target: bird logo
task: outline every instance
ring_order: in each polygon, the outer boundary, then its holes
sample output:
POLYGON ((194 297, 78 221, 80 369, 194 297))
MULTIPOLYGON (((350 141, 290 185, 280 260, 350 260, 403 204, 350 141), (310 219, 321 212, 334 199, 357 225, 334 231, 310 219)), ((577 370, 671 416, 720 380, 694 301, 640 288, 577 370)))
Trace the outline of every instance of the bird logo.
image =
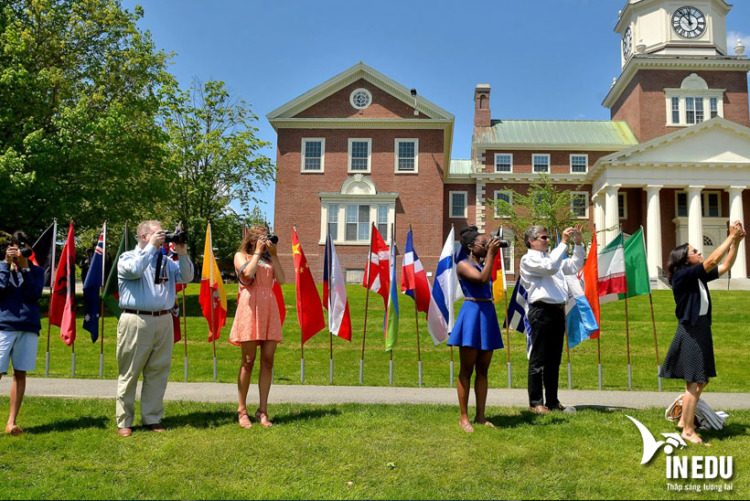
POLYGON ((640 422, 630 416, 626 415, 637 427, 641 435, 643 442, 643 453, 641 461, 641 465, 649 463, 661 447, 664 446, 664 453, 671 454, 677 448, 681 449, 688 446, 678 433, 661 433, 667 439, 664 441, 657 441, 649 430, 640 422))

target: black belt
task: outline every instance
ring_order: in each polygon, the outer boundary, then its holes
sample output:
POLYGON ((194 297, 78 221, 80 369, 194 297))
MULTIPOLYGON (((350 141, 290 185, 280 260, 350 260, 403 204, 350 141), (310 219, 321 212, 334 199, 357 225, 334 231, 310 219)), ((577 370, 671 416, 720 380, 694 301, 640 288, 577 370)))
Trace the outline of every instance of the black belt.
POLYGON ((547 308, 562 309, 566 308, 564 303, 547 303, 542 301, 538 301, 531 304, 531 306, 533 306, 543 308, 547 308))
POLYGON ((480 298, 466 297, 465 300, 475 302, 492 302, 492 299, 486 298, 480 298))
POLYGON ((133 314, 139 315, 160 316, 171 313, 171 310, 151 311, 141 310, 123 309, 123 312, 133 314))

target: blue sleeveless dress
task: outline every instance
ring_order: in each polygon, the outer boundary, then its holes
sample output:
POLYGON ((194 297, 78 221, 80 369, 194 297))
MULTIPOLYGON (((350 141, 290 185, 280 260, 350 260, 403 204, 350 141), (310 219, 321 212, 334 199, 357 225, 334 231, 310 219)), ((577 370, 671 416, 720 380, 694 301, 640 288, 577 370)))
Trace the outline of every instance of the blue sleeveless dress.
MULTIPOLYGON (((477 302, 469 300, 465 300, 460 310, 447 344, 451 346, 464 346, 487 351, 503 348, 502 336, 494 304, 490 301, 477 302)), ((463 280, 459 280, 463 292, 466 298, 487 299, 492 299, 492 292, 491 283, 484 285, 479 285, 463 280)), ((483 268, 468 260, 466 260, 480 272, 483 268)))

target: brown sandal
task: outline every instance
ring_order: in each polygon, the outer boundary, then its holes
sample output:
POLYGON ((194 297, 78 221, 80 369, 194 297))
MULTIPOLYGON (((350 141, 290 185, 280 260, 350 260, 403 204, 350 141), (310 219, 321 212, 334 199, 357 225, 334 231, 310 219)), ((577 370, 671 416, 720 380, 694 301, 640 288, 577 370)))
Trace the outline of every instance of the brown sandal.
POLYGON ((243 411, 237 411, 238 417, 239 426, 245 429, 248 429, 252 427, 252 424, 247 413, 247 409, 243 411), (245 422, 243 422, 243 417, 245 420, 245 422))
POLYGON ((255 413, 255 418, 257 419, 259 423, 265 427, 269 427, 273 426, 273 424, 269 419, 267 413, 268 412, 261 412, 259 408, 255 413))

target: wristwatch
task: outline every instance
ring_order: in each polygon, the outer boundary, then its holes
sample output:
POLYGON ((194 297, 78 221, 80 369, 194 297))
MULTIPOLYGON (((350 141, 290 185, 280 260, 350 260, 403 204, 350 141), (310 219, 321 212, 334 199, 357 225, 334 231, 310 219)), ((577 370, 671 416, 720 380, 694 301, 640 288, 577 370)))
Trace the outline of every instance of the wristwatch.
POLYGON ((24 267, 26 268, 21 268, 20 272, 30 272, 30 268, 28 267, 24 267))

